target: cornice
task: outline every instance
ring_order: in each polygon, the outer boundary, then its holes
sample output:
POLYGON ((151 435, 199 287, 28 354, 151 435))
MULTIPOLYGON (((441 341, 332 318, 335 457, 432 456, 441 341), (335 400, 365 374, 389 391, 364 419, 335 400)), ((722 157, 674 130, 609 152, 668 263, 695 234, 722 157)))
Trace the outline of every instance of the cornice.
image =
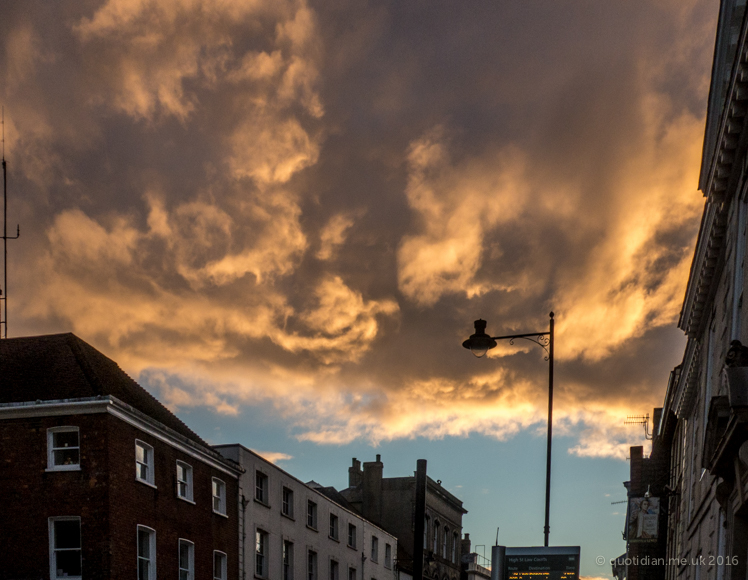
POLYGON ((0 420, 55 416, 62 416, 107 413, 131 425, 170 446, 234 478, 238 478, 242 469, 230 463, 217 452, 203 447, 115 397, 110 395, 85 398, 43 401, 32 401, 0 404, 0 420))
POLYGON ((716 145, 702 190, 707 199, 680 319, 679 326, 690 337, 697 337, 704 321, 704 312, 711 295, 719 260, 723 249, 729 206, 739 187, 743 167, 740 161, 745 159, 748 133, 745 129, 748 109, 748 50, 746 46, 746 37, 748 30, 748 11, 744 15, 725 101, 722 111, 716 145))
MULTIPOLYGON (((672 403, 672 409, 678 419, 687 419, 690 415, 698 388, 698 361, 700 349, 699 343, 693 339, 689 339, 683 361, 682 368, 672 403)), ((663 414, 668 410, 664 409, 663 414)))

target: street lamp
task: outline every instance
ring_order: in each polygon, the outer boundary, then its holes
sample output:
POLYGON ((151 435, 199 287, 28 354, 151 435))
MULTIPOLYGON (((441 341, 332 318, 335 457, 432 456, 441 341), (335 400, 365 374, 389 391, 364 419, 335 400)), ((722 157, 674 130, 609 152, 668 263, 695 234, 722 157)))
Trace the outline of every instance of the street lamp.
POLYGON ((530 333, 492 337, 485 332, 487 322, 481 319, 474 321, 475 333, 462 343, 464 347, 472 351, 475 356, 480 358, 497 345, 496 340, 509 340, 510 344, 514 344, 514 339, 524 339, 539 345, 546 353, 545 360, 549 362, 549 388, 547 434, 547 454, 545 508, 544 546, 548 548, 550 527, 549 523, 551 464, 552 430, 553 390, 554 321, 554 312, 549 313, 550 321, 549 332, 530 333))

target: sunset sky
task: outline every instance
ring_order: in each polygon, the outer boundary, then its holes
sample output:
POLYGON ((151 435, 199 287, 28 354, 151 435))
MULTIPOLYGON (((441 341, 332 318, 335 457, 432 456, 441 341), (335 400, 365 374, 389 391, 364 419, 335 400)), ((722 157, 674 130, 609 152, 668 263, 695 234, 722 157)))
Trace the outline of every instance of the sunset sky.
POLYGON ((9 336, 73 332, 108 355, 211 443, 238 442, 275 458, 280 466, 302 479, 345 488, 352 456, 368 462, 381 453, 387 477, 411 474, 419 457, 429 459, 429 474, 462 499, 469 513, 463 523, 474 544, 501 544, 538 546, 542 541, 548 367, 533 344, 502 344, 480 361, 460 346, 480 317, 493 335, 547 330, 549 311, 556 312, 556 381, 551 543, 582 546, 582 574, 609 577, 611 568, 594 563, 623 553, 624 498, 629 446, 643 444, 643 428, 624 424, 627 415, 643 415, 662 403, 669 371, 680 362, 686 339, 676 327, 704 200, 697 187, 718 5, 718 0, 8 0, 0 12, 0 100, 5 110, 5 154, 9 169, 9 227, 21 226, 21 239, 9 243, 9 336))

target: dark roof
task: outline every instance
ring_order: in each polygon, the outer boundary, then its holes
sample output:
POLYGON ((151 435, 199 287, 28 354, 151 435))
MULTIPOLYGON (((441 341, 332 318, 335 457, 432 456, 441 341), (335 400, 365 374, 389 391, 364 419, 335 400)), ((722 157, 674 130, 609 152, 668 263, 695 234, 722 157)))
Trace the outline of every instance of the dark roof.
POLYGON ((111 395, 187 438, 204 446, 208 445, 155 398, 126 374, 115 362, 73 334, 62 334, 4 339, 0 341, 0 403, 17 403, 25 401, 75 399, 111 395))

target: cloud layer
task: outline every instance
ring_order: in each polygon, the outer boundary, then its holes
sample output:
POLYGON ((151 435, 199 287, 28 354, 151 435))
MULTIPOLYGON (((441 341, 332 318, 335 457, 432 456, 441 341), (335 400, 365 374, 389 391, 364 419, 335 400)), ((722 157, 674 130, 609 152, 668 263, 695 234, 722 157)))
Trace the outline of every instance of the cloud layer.
POLYGON ((673 326, 679 312, 703 200, 696 190, 715 15, 705 0, 634 1, 615 5, 583 1, 353 3, 294 0, 101 0, 88 3, 10 3, 3 23, 0 98, 5 107, 11 219, 22 223, 24 237, 11 247, 10 334, 73 331, 117 360, 174 408, 203 405, 231 415, 258 401, 271 402, 300 438, 322 443, 485 434, 503 439, 545 423, 546 368, 540 350, 530 344, 502 345, 478 362, 459 347, 477 317, 486 318, 493 334, 544 330, 549 310, 557 312, 557 428, 577 438, 574 454, 621 457, 642 435, 623 428, 624 415, 645 413, 658 403, 683 344, 673 326))

